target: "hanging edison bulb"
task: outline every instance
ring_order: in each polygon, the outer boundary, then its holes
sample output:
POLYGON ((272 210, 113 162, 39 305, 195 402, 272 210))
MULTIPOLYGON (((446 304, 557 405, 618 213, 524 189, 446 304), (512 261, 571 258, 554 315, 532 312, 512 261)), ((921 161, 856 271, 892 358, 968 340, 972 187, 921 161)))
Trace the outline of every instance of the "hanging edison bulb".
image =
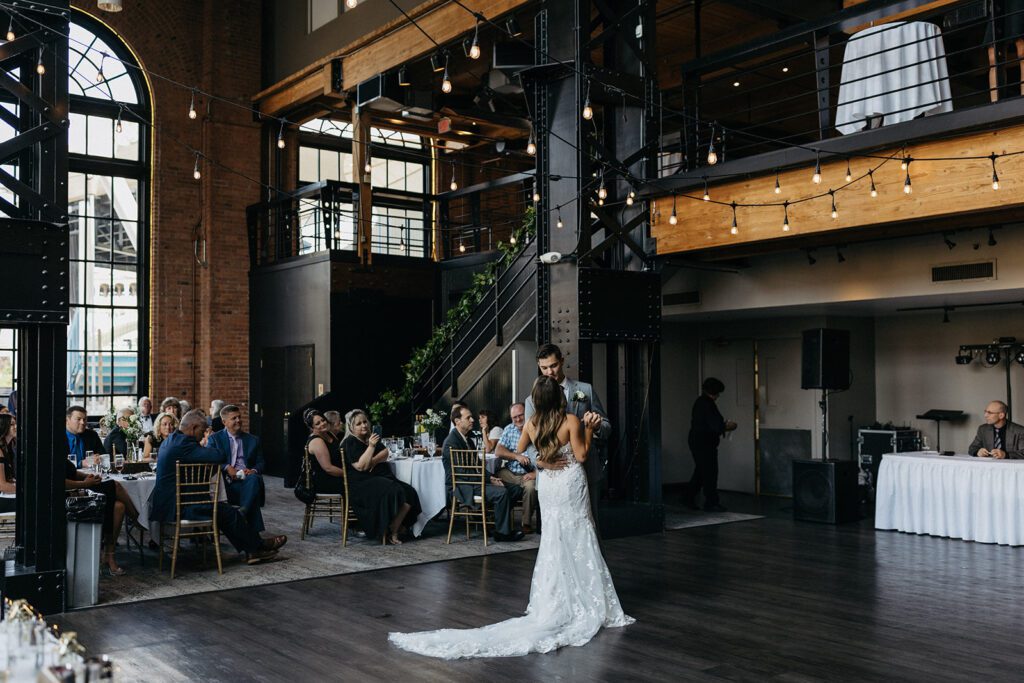
POLYGON ((586 120, 591 120, 593 117, 593 109, 590 102, 589 93, 585 100, 584 106, 582 110, 582 117, 586 120))

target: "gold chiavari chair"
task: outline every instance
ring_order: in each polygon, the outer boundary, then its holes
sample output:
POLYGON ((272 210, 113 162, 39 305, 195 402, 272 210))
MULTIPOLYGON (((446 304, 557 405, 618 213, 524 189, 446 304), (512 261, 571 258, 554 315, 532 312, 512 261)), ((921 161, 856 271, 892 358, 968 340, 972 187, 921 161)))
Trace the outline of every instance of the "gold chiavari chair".
MULTIPOLYGON (((342 493, 317 493, 313 501, 306 505, 300 536, 300 540, 304 540, 310 529, 317 514, 327 515, 329 522, 333 522, 336 515, 340 518, 343 548, 347 546, 347 535, 349 523, 359 521, 351 508, 348 490, 347 473, 347 468, 343 466, 342 478, 343 482, 342 493)), ((313 480, 311 462, 313 457, 306 449, 304 453, 303 474, 307 486, 313 491, 313 480)))
POLYGON ((452 485, 451 498, 452 502, 448 535, 446 543, 450 544, 455 518, 462 517, 466 519, 466 537, 470 538, 470 524, 480 524, 483 530, 484 545, 487 546, 487 509, 485 492, 488 479, 485 459, 479 457, 477 450, 449 449, 452 485), (479 493, 472 495, 473 505, 463 503, 456 494, 459 485, 478 489, 479 493))
MULTIPOLYGON (((176 464, 176 516, 171 569, 171 579, 175 577, 177 556, 182 538, 192 538, 212 541, 217 562, 218 573, 223 574, 219 540, 219 530, 217 520, 217 511, 221 480, 220 468, 218 464, 210 463, 180 463, 176 464), (210 513, 209 519, 185 519, 189 510, 203 508, 210 513)), ((163 525, 161 527, 159 566, 162 571, 164 550, 163 525)), ((204 562, 207 547, 204 542, 204 562)))

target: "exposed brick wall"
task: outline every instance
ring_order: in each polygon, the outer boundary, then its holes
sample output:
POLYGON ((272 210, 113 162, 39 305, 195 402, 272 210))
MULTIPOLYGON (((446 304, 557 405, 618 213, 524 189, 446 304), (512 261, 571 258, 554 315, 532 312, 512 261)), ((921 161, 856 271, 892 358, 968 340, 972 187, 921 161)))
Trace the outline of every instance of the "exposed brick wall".
MULTIPOLYGON (((142 378, 142 389, 157 401, 172 394, 206 410, 212 397, 240 403, 247 409, 249 396, 248 253, 244 208, 260 199, 260 186, 212 163, 203 163, 200 183, 192 178, 194 157, 182 143, 203 151, 205 155, 253 179, 260 179, 260 128, 247 110, 224 102, 197 101, 198 119, 187 118, 190 91, 158 78, 150 78, 154 111, 152 209, 151 213, 150 378, 142 378), (194 264, 192 236, 198 224, 205 235, 207 268, 194 264)), ((145 69, 249 107, 250 97, 260 89, 260 2, 253 0, 125 0, 123 12, 111 14, 98 11, 94 0, 74 0, 73 5, 110 25, 132 49, 145 69)))

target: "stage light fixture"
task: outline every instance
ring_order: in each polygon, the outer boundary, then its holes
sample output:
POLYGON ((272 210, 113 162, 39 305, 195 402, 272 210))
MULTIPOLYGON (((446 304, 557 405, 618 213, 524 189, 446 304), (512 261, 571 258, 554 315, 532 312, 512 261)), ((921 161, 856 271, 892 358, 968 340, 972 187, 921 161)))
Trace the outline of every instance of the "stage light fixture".
POLYGON ((997 245, 997 241, 995 237, 992 229, 989 229, 988 246, 995 246, 997 245))
POLYGON ((512 37, 519 37, 523 32, 516 19, 514 16, 510 16, 505 23, 506 32, 512 37))
POLYGON ((991 347, 985 351, 985 360, 986 364, 991 365, 995 365, 999 363, 1001 359, 1000 353, 997 347, 991 347))
POLYGON ((1015 352, 1014 359, 1018 364, 1024 365, 1024 347, 1018 347, 1015 352))
POLYGON ((956 247, 956 243, 952 241, 949 235, 944 234, 943 240, 948 249, 951 250, 956 247))
POLYGON ((973 355, 967 353, 963 353, 963 350, 961 348, 961 353, 956 356, 955 360, 958 365, 966 365, 970 364, 973 360, 973 355))
POLYGON ((410 86, 411 84, 408 77, 408 73, 407 66, 403 64, 400 68, 398 72, 398 85, 404 87, 410 86))

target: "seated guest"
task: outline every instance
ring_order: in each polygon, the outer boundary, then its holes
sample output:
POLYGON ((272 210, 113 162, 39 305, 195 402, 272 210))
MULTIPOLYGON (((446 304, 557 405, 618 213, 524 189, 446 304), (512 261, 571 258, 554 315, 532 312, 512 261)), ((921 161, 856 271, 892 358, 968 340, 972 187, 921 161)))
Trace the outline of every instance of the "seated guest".
MULTIPOLYGON (((16 494, 15 469, 15 459, 17 428, 16 418, 9 413, 1 413, 0 418, 0 493, 9 494, 16 494)), ((14 498, 0 498, 0 513, 15 512, 16 502, 14 498)))
POLYGON ((170 414, 174 416, 176 420, 180 421, 182 414, 182 407, 180 401, 174 397, 167 397, 161 402, 160 409, 160 414, 170 414))
POLYGON ((1024 426, 1008 421, 1007 417, 1008 411, 1007 405, 1001 401, 993 401, 988 404, 984 412, 985 423, 978 428, 977 434, 968 449, 969 456, 990 457, 998 459, 1024 459, 1024 426))
MULTIPOLYGON (((105 454, 106 451, 97 433, 86 426, 86 411, 84 407, 75 405, 70 407, 66 410, 66 434, 69 454, 74 453, 76 467, 82 467, 86 452, 91 450, 95 454, 105 454)), ((93 463, 86 463, 87 467, 93 463)))
POLYGON ((0 414, 10 414, 9 408, 5 405, 0 405, 0 414))
POLYGON ((115 557, 115 546, 126 514, 133 520, 137 519, 138 513, 128 494, 120 483, 111 480, 103 481, 100 476, 79 471, 70 461, 66 461, 64 487, 66 491, 78 489, 89 489, 105 495, 105 503, 103 527, 104 537, 104 559, 107 573, 111 576, 122 576, 127 572, 117 564, 115 557))
POLYGON ((147 396, 142 396, 138 402, 138 412, 141 431, 143 433, 149 432, 153 430, 154 422, 153 407, 152 400, 147 396))
POLYGON ((355 409, 345 415, 346 436, 341 443, 341 449, 348 469, 349 494, 362 528, 370 538, 383 537, 385 523, 389 534, 386 541, 395 545, 402 544, 397 535, 401 526, 411 527, 422 510, 417 493, 413 487, 396 479, 387 464, 388 450, 381 442, 379 435, 372 433, 368 416, 363 410, 355 409))
MULTIPOLYGON (((511 529, 511 505, 522 497, 522 488, 513 484, 507 485, 496 477, 490 477, 490 483, 486 486, 485 499, 494 511, 495 529, 495 540, 500 542, 520 540, 523 536, 523 531, 511 529)), ((442 449, 442 459, 446 479, 445 483, 446 491, 451 491, 453 485, 450 450, 466 449, 475 450, 475 445, 469 435, 473 426, 473 412, 463 404, 457 404, 452 409, 451 418, 455 428, 444 441, 442 449)), ((460 503, 467 506, 475 506, 473 495, 480 495, 479 486, 461 485, 454 492, 460 503)))
POLYGON ((340 412, 333 410, 323 412, 323 417, 328 421, 330 433, 340 441, 343 437, 344 429, 340 412))
POLYGON ((208 437, 207 446, 216 450, 222 454, 227 497, 231 504, 239 506, 239 511, 246 516, 249 525, 259 531, 264 531, 264 525, 261 509, 265 502, 265 490, 262 475, 265 464, 259 438, 243 431, 240 407, 234 405, 226 405, 221 410, 219 415, 225 428, 213 433, 208 437))
POLYGON ((218 399, 212 399, 210 406, 210 417, 209 424, 212 428, 213 433, 221 431, 224 427, 220 414, 225 405, 225 401, 218 399))
MULTIPOLYGON (((223 455, 217 450, 200 446, 198 441, 207 425, 204 416, 194 411, 186 414, 176 431, 167 437, 161 447, 158 461, 155 486, 151 496, 151 510, 150 519, 163 523, 174 523, 176 512, 176 463, 223 463, 223 455)), ((217 505, 217 520, 219 528, 238 551, 247 553, 249 565, 273 558, 288 539, 283 535, 263 540, 257 530, 248 524, 245 516, 233 506, 222 503, 217 505)), ((202 509, 190 508, 191 519, 202 519, 202 509)))
POLYGON ((495 449, 503 431, 501 426, 498 423, 498 417, 492 410, 479 410, 478 417, 482 442, 486 453, 495 453, 495 449))
POLYGON ((496 472, 496 476, 507 484, 517 485, 523 487, 523 533, 531 533, 536 500, 536 472, 529 457, 525 454, 516 452, 525 422, 525 404, 515 402, 510 408, 512 423, 506 426, 502 432, 495 452, 504 462, 502 467, 496 472))
POLYGON ((387 450, 380 442, 380 436, 372 433, 366 414, 360 410, 352 410, 345 417, 346 435, 341 444, 341 453, 346 466, 350 501, 362 528, 368 538, 380 538, 393 545, 402 544, 397 534, 403 523, 412 524, 418 514, 419 502, 414 491, 409 495, 410 487, 405 487, 395 480, 374 468, 382 466, 386 468, 387 450), (417 511, 412 515, 414 504, 417 511))
POLYGON ((117 410, 115 425, 108 434, 103 443, 104 448, 107 453, 127 455, 128 451, 128 445, 124 430, 128 428, 130 419, 134 414, 134 409, 130 407, 125 407, 117 410))
POLYGON ((156 419, 154 431, 150 434, 146 435, 144 443, 143 459, 147 461, 156 460, 159 449, 164 440, 178 428, 179 420, 172 414, 161 414, 156 419))
POLYGON ((306 449, 309 454, 313 488, 317 493, 328 494, 344 494, 344 463, 340 450, 340 441, 333 433, 325 416, 315 409, 309 409, 304 414, 303 419, 310 431, 310 435, 306 443, 306 449))

